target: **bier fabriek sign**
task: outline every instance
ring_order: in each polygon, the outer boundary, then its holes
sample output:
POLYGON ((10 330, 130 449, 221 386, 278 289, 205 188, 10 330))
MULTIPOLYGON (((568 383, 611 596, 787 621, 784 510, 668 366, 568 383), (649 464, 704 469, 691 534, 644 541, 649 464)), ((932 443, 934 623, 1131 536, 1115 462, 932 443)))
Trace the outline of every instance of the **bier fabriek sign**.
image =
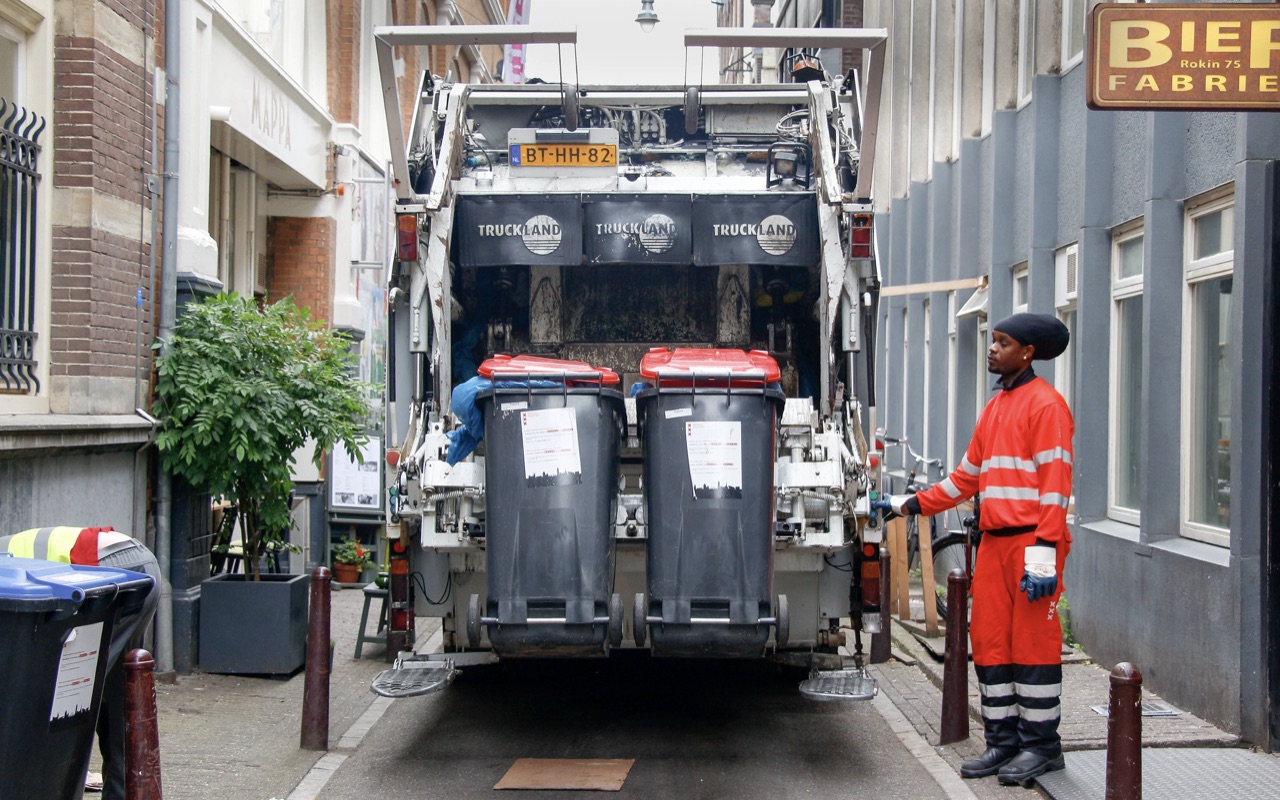
POLYGON ((1090 108, 1104 110, 1280 110, 1280 4, 1175 3, 1101 3, 1090 12, 1087 41, 1087 103, 1090 108))

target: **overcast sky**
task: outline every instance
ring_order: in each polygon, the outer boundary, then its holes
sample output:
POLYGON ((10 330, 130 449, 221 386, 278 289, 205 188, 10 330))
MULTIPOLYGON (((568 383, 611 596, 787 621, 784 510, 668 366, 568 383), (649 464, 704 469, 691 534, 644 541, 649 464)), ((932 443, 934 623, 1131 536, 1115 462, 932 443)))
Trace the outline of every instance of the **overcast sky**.
MULTIPOLYGON (((645 34, 634 20, 641 7, 641 0, 530 0, 530 25, 578 30, 577 61, 583 75, 578 84, 614 84, 623 85, 682 84, 686 82, 683 37, 686 28, 706 29, 715 27, 717 6, 709 0, 655 0, 654 9, 660 20, 651 32, 645 34)), ((549 82, 560 82, 556 45, 531 45, 527 55, 526 78, 539 77, 549 82)), ((691 48, 688 55, 688 83, 717 83, 718 57, 716 48, 691 48), (705 77, 701 77, 698 60, 700 53, 705 60, 705 77)), ((565 44, 561 48, 565 81, 574 82, 574 47, 565 44)))

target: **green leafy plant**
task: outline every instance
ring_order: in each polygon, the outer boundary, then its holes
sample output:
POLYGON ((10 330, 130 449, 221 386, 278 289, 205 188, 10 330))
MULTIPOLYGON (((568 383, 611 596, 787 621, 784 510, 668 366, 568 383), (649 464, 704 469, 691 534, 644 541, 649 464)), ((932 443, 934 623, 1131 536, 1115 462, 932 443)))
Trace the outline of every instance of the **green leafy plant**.
POLYGON ((256 580, 260 578, 259 562, 269 549, 283 546, 291 525, 289 501, 294 453, 312 440, 316 465, 339 442, 354 454, 366 438, 361 421, 367 416, 369 387, 356 378, 355 357, 349 350, 349 338, 314 321, 289 298, 261 307, 252 299, 224 293, 186 306, 168 342, 158 343, 156 416, 162 421, 156 442, 164 468, 201 491, 228 499, 240 515, 246 571, 256 580))
POLYGON ((334 563, 353 565, 362 567, 372 560, 360 544, 352 540, 345 540, 332 547, 332 555, 334 563))

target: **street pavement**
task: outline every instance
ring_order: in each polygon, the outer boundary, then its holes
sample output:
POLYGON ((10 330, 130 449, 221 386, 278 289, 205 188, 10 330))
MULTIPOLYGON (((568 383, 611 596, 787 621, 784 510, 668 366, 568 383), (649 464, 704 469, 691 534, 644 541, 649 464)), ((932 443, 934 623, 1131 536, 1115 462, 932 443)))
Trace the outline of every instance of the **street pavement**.
MULTIPOLYGON (((352 658, 364 594, 356 587, 333 591, 331 633, 335 648, 330 685, 329 753, 302 750, 299 745, 304 674, 275 678, 195 674, 156 684, 164 797, 168 800, 311 800, 377 737, 363 738, 394 705, 421 701, 379 699, 368 690, 371 679, 386 666, 382 644, 365 644, 363 658, 352 658)), ((881 690, 873 704, 906 748, 937 781, 943 797, 956 798, 1016 797, 1025 792, 997 786, 994 778, 977 781, 957 781, 959 763, 983 750, 975 677, 969 669, 970 739, 939 747, 942 665, 930 650, 939 643, 924 636, 920 627, 894 623, 894 658, 870 668, 881 690)), ((1108 705, 1109 672, 1077 649, 1069 652, 1064 669, 1062 737, 1069 767, 1039 790, 1047 797, 1072 800, 1103 796, 1098 776, 1106 741, 1106 717, 1093 709, 1108 705)), ((1173 716, 1143 717, 1143 748, 1194 747, 1212 762, 1215 752, 1245 778, 1280 776, 1280 757, 1241 750, 1234 736, 1145 692, 1143 699, 1177 713, 1173 716)), ((1220 794, 1222 774, 1210 764, 1179 777, 1177 796, 1247 796, 1220 794)), ((438 629, 420 628, 419 641, 438 640, 438 629)), ((1162 761, 1154 755, 1145 758, 1148 770, 1162 761)), ((1146 791, 1147 800, 1163 796, 1146 791)), ((96 754, 90 769, 99 770, 96 754)), ((369 617, 376 617, 376 600, 369 617)))

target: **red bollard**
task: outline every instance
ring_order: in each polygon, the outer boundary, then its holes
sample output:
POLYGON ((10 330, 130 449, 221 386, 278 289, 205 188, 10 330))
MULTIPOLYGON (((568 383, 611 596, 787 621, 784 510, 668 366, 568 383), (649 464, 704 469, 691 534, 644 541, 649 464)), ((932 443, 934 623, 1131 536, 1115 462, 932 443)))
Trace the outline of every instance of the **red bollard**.
POLYGON ((968 675, 968 624, 967 603, 968 576, 962 568, 957 568, 948 575, 947 621, 945 639, 942 711, 939 744, 947 744, 967 739, 969 734, 968 675))
POLYGON ((892 616, 889 612, 889 606, 891 594, 891 561, 888 550, 882 546, 880 550, 880 595, 879 599, 882 622, 881 632, 871 635, 870 663, 874 664, 885 663, 890 660, 892 647, 891 634, 892 616))
POLYGON ((155 663, 151 654, 143 649, 133 649, 126 654, 124 662, 125 678, 125 781, 126 795, 133 800, 162 800, 161 772, 158 739, 158 718, 153 670, 155 663))
POLYGON ((1121 662, 1111 670, 1109 704, 1105 800, 1131 800, 1142 797, 1141 716, 1141 672, 1129 662, 1121 662))
POLYGON ((330 570, 318 565, 312 572, 310 584, 310 605, 301 733, 301 747, 312 751, 324 751, 328 750, 330 681, 330 633, 331 577, 330 570))

